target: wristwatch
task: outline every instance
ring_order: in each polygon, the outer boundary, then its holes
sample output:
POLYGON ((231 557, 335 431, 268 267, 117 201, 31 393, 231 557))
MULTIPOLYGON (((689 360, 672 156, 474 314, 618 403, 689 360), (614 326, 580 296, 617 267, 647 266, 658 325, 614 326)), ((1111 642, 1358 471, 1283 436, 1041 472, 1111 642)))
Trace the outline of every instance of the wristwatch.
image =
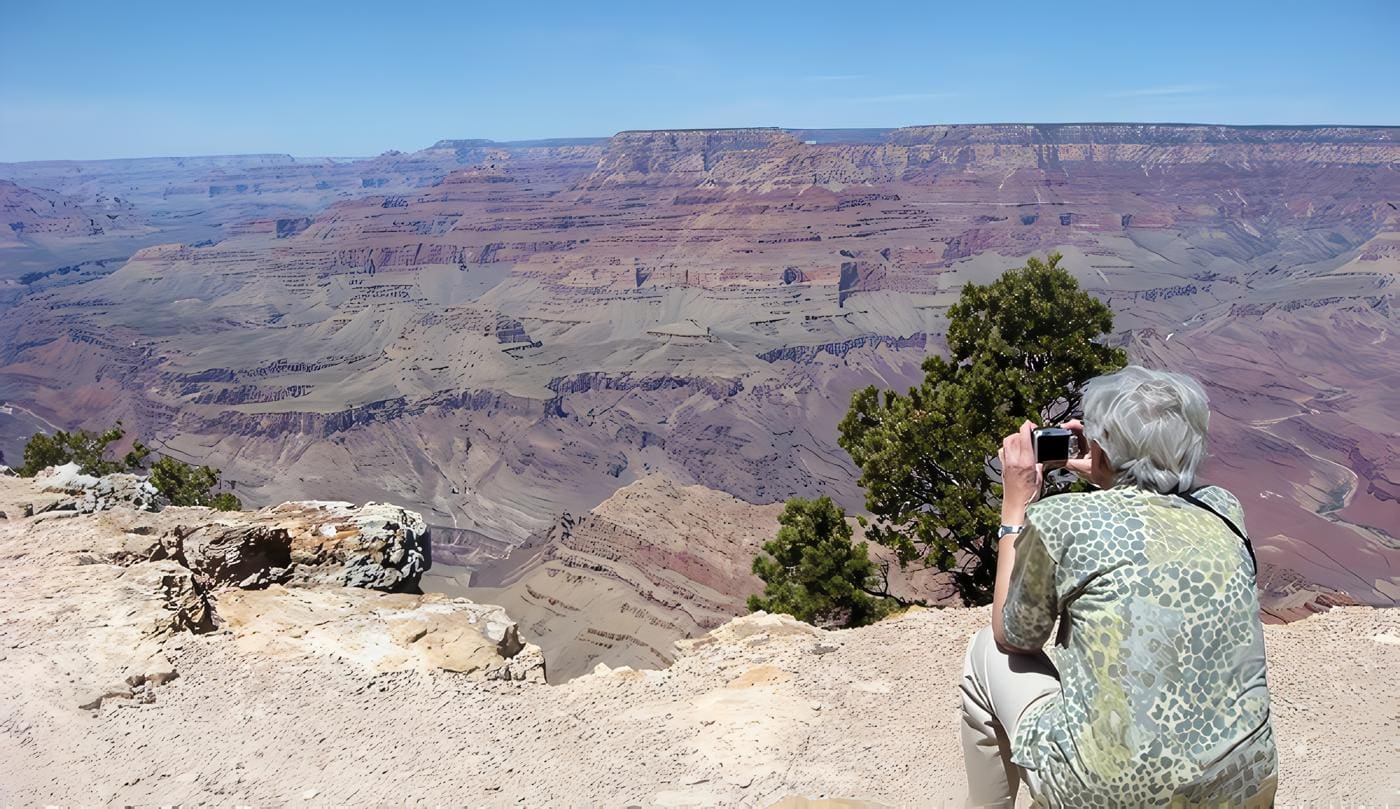
POLYGON ((998 528, 997 539, 999 540, 1004 537, 1021 533, 1024 529, 1025 525, 1009 525, 1003 524, 998 528))

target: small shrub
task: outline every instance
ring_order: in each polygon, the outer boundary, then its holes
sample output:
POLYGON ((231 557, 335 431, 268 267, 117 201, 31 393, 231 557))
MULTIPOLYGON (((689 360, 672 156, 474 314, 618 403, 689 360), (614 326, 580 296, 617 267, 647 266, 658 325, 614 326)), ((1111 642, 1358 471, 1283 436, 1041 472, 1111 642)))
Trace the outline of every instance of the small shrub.
POLYGON ((221 476, 219 470, 206 466, 195 466, 168 456, 164 456, 151 465, 149 476, 151 482, 174 506, 208 506, 221 510, 236 510, 242 506, 237 497, 227 492, 215 494, 212 490, 218 485, 221 476))
MULTIPOLYGON (((108 447, 122 438, 125 434, 120 422, 113 427, 100 433, 58 431, 52 435, 37 433, 26 443, 23 465, 16 471, 20 476, 33 477, 45 468, 76 462, 84 474, 99 476, 122 472, 140 473, 151 453, 149 448, 139 441, 134 442, 131 450, 116 461, 106 458, 108 447)), ((149 466, 149 481, 175 506, 207 506, 223 511, 240 510, 242 505, 238 497, 229 492, 213 493, 221 477, 219 470, 206 466, 196 466, 163 455, 149 466)))
POLYGON ((885 616, 896 606, 894 601, 873 591, 879 582, 876 565, 869 559, 866 544, 852 542, 852 532, 842 509, 824 496, 816 500, 791 498, 779 518, 780 528, 775 538, 764 544, 763 551, 754 559, 752 571, 765 582, 764 593, 748 598, 748 609, 790 614, 800 620, 819 625, 859 626, 871 623, 885 616))

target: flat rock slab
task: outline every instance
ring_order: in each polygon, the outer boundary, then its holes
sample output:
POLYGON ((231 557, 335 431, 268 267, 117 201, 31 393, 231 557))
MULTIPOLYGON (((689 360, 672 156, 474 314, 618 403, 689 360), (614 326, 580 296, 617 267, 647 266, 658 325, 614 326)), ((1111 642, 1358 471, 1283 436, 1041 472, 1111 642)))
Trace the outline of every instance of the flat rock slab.
POLYGON ((262 590, 233 590, 220 595, 219 612, 241 653, 267 659, 286 659, 325 655, 353 663, 371 671, 438 670, 504 679, 543 679, 543 659, 537 648, 521 643, 514 623, 499 608, 439 595, 387 594, 352 588, 288 588, 276 585, 262 590), (535 668, 526 664, 526 659, 539 663, 535 668))

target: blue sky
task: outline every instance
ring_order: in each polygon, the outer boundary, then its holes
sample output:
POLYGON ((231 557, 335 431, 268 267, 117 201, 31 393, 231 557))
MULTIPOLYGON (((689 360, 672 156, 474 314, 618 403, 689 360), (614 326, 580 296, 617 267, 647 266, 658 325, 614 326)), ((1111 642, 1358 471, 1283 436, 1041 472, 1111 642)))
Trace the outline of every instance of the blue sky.
POLYGON ((338 157, 417 149, 446 137, 525 138, 606 135, 625 129, 743 126, 846 127, 1001 121, 1178 121, 1244 124, 1400 124, 1400 0, 1329 0, 1325 2, 1101 2, 988 0, 896 2, 522 2, 332 2, 192 0, 176 3, 0 0, 0 160, 271 152, 338 157))

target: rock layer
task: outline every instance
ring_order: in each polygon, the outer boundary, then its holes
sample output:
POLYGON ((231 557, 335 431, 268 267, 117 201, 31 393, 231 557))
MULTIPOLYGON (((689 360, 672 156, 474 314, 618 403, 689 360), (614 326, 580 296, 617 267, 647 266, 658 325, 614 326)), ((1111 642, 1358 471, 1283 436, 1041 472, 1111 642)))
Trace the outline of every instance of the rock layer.
POLYGON ((430 557, 429 533, 420 515, 392 505, 373 502, 362 506, 341 502, 292 502, 266 509, 228 522, 210 521, 187 530, 181 537, 183 551, 193 566, 206 577, 210 587, 236 584, 242 587, 264 586, 273 582, 325 583, 393 592, 416 589, 430 557))
MULTIPOLYGON (((424 514, 456 561, 483 568, 545 533, 565 514, 583 515, 629 484, 656 474, 762 505, 827 492, 853 512, 863 503, 853 467, 834 439, 852 390, 870 384, 899 389, 917 381, 924 356, 941 351, 946 311, 965 282, 986 282, 1030 255, 1059 249, 1080 283, 1118 313, 1113 337, 1135 360, 1200 375, 1217 406, 1206 479, 1232 487, 1245 504, 1265 574, 1265 605, 1283 619, 1332 603, 1394 604, 1399 595, 1397 418, 1393 280, 1400 269, 1400 130, 1392 128, 1245 128, 1155 125, 1001 125, 844 132, 761 130, 622 133, 605 143, 499 144, 447 141, 424 151, 327 166, 277 157, 190 160, 192 195, 171 194, 194 220, 219 223, 218 239, 190 239, 183 230, 99 270, 75 253, 61 264, 88 268, 0 288, 0 394, 61 425, 102 426, 116 417, 181 458, 220 467, 250 504, 329 496, 399 502, 424 514), (298 210, 252 212, 256 201, 298 210)), ((156 204, 176 167, 158 162, 122 170, 96 165, 81 183, 121 182, 141 190, 132 204, 156 204)), ((0 167, 21 184, 78 175, 52 166, 0 167)))
MULTIPOLYGON (((676 658, 675 642, 700 637, 746 611, 746 597, 762 590, 764 583, 750 572, 753 558, 774 533, 781 504, 757 506, 700 485, 679 486, 659 476, 651 476, 624 487, 585 515, 564 515, 555 525, 502 560, 469 571, 451 565, 435 569, 424 579, 424 588, 501 604, 546 651, 551 682, 561 682, 592 670, 596 663, 650 668, 667 666, 676 658)), ((945 581, 934 572, 916 567, 906 571, 892 569, 891 588, 900 597, 935 600, 949 596, 945 581)), ((858 538, 862 529, 851 520, 858 538)))
POLYGON ((441 671, 506 680, 544 680, 544 662, 538 646, 521 641, 516 625, 501 608, 433 594, 423 596, 404 594, 381 596, 360 589, 286 588, 276 584, 266 589, 232 591, 219 598, 219 611, 240 652, 262 659, 283 660, 322 655, 351 661, 373 671, 441 671))

